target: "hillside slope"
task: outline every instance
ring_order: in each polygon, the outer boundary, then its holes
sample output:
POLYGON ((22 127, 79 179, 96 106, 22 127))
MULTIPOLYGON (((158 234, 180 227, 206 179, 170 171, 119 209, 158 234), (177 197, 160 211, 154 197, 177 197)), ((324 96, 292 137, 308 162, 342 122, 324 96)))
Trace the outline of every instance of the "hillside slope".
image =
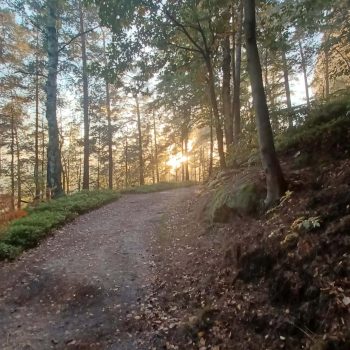
POLYGON ((350 350, 350 163, 350 119, 346 108, 310 119, 304 126, 290 133, 282 139, 279 146, 283 169, 290 188, 277 207, 265 212, 256 204, 263 194, 264 183, 263 175, 258 167, 244 167, 221 174, 202 190, 201 194, 186 205, 166 222, 166 233, 154 253, 160 263, 153 294, 141 305, 140 316, 149 335, 149 340, 156 349, 279 349, 350 350), (230 189, 231 196, 224 195, 230 189))

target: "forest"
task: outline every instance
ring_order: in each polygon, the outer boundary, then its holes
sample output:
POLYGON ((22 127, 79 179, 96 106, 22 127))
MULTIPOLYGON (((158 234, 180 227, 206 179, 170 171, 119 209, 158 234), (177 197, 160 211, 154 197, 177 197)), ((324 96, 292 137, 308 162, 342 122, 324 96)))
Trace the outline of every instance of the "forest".
POLYGON ((3 1, 1 12, 1 167, 1 193, 12 210, 32 201, 88 189, 112 188, 116 189, 162 181, 204 181, 216 170, 239 163, 242 153, 254 154, 259 147, 257 128, 261 146, 271 148, 274 140, 261 140, 272 131, 266 122, 255 122, 252 92, 257 94, 256 108, 268 119, 268 111, 274 137, 298 125, 303 118, 303 111, 319 101, 323 101, 346 89, 349 75, 348 18, 346 1, 260 1, 257 6, 257 47, 260 60, 251 59, 251 69, 247 66, 249 51, 243 32, 243 4, 227 1, 172 2, 164 5, 143 2, 103 1, 99 2, 59 1, 13 1, 3 1), (251 89, 249 75, 253 76, 251 89))
MULTIPOLYGON (((113 347, 112 331, 106 326, 99 336, 92 331, 86 341, 76 340, 73 324, 67 339, 55 328, 47 342, 21 334, 17 343, 10 340, 2 349, 21 349, 28 341, 31 349, 258 349, 309 349, 314 350, 349 349, 350 264, 349 260, 350 194, 350 24, 349 2, 343 0, 0 0, 0 261, 0 281, 7 280, 11 274, 8 262, 15 260, 13 275, 18 277, 31 264, 37 248, 39 262, 48 263, 45 251, 53 253, 69 246, 64 264, 77 260, 77 270, 82 271, 84 258, 95 254, 92 241, 100 242, 100 252, 91 268, 97 278, 105 279, 98 266, 105 264, 108 271, 113 262, 123 273, 111 270, 119 285, 133 285, 138 291, 149 280, 142 276, 130 281, 133 264, 141 276, 148 273, 136 266, 145 264, 133 257, 128 264, 109 250, 113 245, 126 250, 126 256, 133 256, 133 250, 148 256, 146 245, 151 244, 153 266, 157 271, 150 280, 154 290, 138 298, 128 291, 110 302, 116 305, 146 300, 137 311, 124 310, 126 322, 106 320, 102 315, 96 316, 98 320, 122 329, 119 347, 113 347), (111 233, 119 228, 130 234, 130 241, 111 233), (56 230, 66 232, 66 241, 55 242, 56 230), (262 302, 252 312, 247 299, 262 302), (277 315, 281 312, 288 314, 288 321, 277 315), (155 233, 152 221, 162 227, 155 233), (332 266, 341 266, 341 272, 333 272, 332 266), (326 256, 327 268, 323 265, 322 255, 326 256), (75 248, 82 251, 74 259, 75 248), (255 324, 254 332, 246 324, 255 324), (149 338, 139 336, 147 331, 149 338), (185 298, 180 290, 189 292, 185 298)), ((26 287, 64 305, 80 294, 75 290, 68 299, 51 291, 56 283, 49 279, 47 287, 26 287)), ((81 299, 90 294, 90 283, 77 302, 84 312, 93 306, 81 299)), ((0 320, 0 335, 11 339, 17 332, 7 331, 0 320)), ((18 291, 17 300, 31 300, 35 297, 18 291)), ((13 289, 17 280, 13 276, 4 287, 13 289)), ((38 280, 45 285, 43 272, 38 272, 38 280)), ((106 289, 115 290, 106 277, 106 289)), ((14 301, 9 299, 6 307, 12 310, 14 301)), ((10 329, 16 323, 6 317, 10 329)), ((0 316, 13 313, 0 310, 0 316)), ((93 326, 81 316, 88 328, 93 326)))

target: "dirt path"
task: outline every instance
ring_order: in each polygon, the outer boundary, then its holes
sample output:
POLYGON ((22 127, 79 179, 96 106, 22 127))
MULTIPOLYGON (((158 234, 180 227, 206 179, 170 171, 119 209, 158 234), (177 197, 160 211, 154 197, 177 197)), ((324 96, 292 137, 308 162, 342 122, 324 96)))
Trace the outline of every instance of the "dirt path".
POLYGON ((128 327, 128 319, 138 320, 132 310, 138 299, 146 293, 153 279, 152 268, 154 264, 151 251, 150 243, 161 227, 163 221, 174 209, 193 196, 195 189, 187 188, 144 195, 126 195, 116 202, 78 218, 66 226, 35 249, 27 252, 15 263, 0 264, 0 329, 1 349, 36 349, 116 349, 120 350, 137 349, 136 343, 142 335, 135 328, 135 321, 128 327))

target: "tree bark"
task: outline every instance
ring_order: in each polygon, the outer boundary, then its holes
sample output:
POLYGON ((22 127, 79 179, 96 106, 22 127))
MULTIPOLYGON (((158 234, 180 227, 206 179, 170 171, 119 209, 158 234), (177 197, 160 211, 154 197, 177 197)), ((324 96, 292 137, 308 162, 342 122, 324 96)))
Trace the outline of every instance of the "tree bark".
POLYGON ((307 105, 310 109, 310 101, 308 85, 307 70, 306 60, 305 57, 304 52, 301 41, 300 40, 298 41, 301 58, 301 65, 303 73, 304 80, 305 90, 307 105))
POLYGON ((282 60, 283 66, 284 82, 286 97, 286 101, 288 112, 288 122, 289 128, 293 128, 293 122, 291 112, 292 105, 291 102, 291 96, 289 80, 288 64, 286 54, 284 49, 282 49, 282 60))
POLYGON ((11 123, 11 141, 10 148, 11 158, 10 167, 11 187, 11 200, 10 207, 11 211, 14 211, 15 207, 15 122, 13 112, 12 110, 11 123))
POLYGON ((218 145, 218 150, 221 170, 226 168, 226 162, 225 158, 223 138, 223 134, 218 106, 215 89, 215 83, 213 69, 211 59, 210 57, 206 57, 205 60, 208 72, 209 95, 213 112, 215 123, 216 134, 218 145))
MULTIPOLYGON (((185 181, 185 167, 184 162, 181 162, 181 181, 185 181)), ((185 154, 184 153, 184 140, 183 133, 182 131, 181 140, 181 154, 183 160, 185 154)))
POLYGON ((129 183, 128 180, 128 139, 126 135, 125 142, 125 188, 127 188, 129 183))
POLYGON ((235 40, 236 49, 235 50, 236 56, 235 60, 233 97, 232 110, 234 122, 234 143, 236 144, 238 143, 241 130, 241 122, 240 107, 241 109, 240 100, 240 95, 241 73, 241 50, 242 42, 243 8, 243 0, 241 0, 239 8, 239 19, 237 24, 238 28, 237 33, 237 40, 235 40))
POLYGON ((210 146, 209 163, 208 175, 209 177, 212 175, 213 169, 213 152, 214 148, 213 131, 213 120, 212 109, 210 109, 210 146))
POLYGON ((21 209, 22 199, 22 186, 21 171, 20 156, 20 152, 18 136, 18 128, 16 124, 14 130, 15 134, 16 152, 17 177, 17 209, 21 209))
POLYGON ((42 115, 41 122, 41 133, 42 137, 41 148, 41 197, 42 201, 44 199, 45 191, 45 154, 46 150, 45 135, 44 121, 44 117, 42 115))
POLYGON ((231 59, 230 44, 229 35, 226 35, 222 43, 223 56, 222 67, 223 78, 222 87, 222 102, 224 121, 224 126, 226 143, 226 147, 232 144, 233 140, 233 122, 231 110, 231 101, 230 103, 231 97, 230 87, 231 79, 231 59))
POLYGON ((325 95, 326 99, 328 99, 330 94, 330 90, 329 73, 329 50, 328 43, 326 43, 326 46, 324 50, 325 68, 324 76, 325 78, 325 95))
POLYGON ((79 21, 80 27, 81 55, 82 63, 83 97, 83 108, 84 130, 84 149, 83 172, 83 190, 89 190, 89 166, 90 150, 89 129, 90 125, 89 120, 89 97, 88 84, 87 65, 86 42, 86 36, 84 26, 84 15, 82 2, 83 1, 79 0, 79 21))
POLYGON ((143 150, 142 134, 141 123, 141 119, 138 95, 135 95, 136 106, 137 116, 138 139, 138 148, 139 160, 139 183, 140 185, 144 185, 145 181, 144 180, 144 169, 143 150))
POLYGON ((156 175, 156 180, 158 184, 160 180, 159 172, 158 155, 158 151, 157 134, 156 125, 154 111, 153 113, 153 124, 154 138, 154 142, 155 148, 154 146, 155 157, 156 175))
MULTIPOLYGON (((108 126, 107 124, 108 150, 108 185, 109 189, 113 189, 113 170, 114 166, 113 157, 113 134, 111 118, 111 110, 110 91, 109 84, 107 80, 107 78, 105 82, 106 86, 106 102, 107 116, 107 120, 108 126)), ((102 33, 103 37, 104 59, 105 66, 107 66, 108 62, 107 61, 106 50, 105 35, 103 31, 102 33)))
MULTIPOLYGON (((36 54, 36 65, 35 88, 35 136, 34 134, 35 140, 35 156, 34 171, 35 193, 35 199, 37 202, 40 198, 40 192, 39 169, 39 62, 38 51, 36 54)), ((38 35, 37 33, 37 50, 38 48, 38 35)))
POLYGON ((106 96, 107 118, 107 123, 108 151, 108 183, 109 189, 113 189, 113 170, 114 166, 113 157, 113 135, 111 117, 111 109, 110 94, 109 85, 107 81, 106 82, 106 96))
POLYGON ((48 10, 46 28, 48 62, 47 66, 48 73, 47 77, 46 90, 47 97, 46 102, 46 116, 48 123, 48 134, 49 138, 48 143, 47 160, 47 182, 48 192, 51 192, 52 198, 58 197, 63 194, 61 178, 62 169, 60 148, 59 143, 59 133, 57 119, 57 80, 58 58, 59 53, 58 48, 57 24, 58 18, 58 0, 47 0, 48 10))
POLYGON ((262 72, 257 45, 256 38, 255 0, 244 0, 245 22, 245 28, 246 44, 248 63, 248 71, 251 83, 254 107, 255 109, 261 159, 266 178, 267 194, 265 204, 269 206, 277 202, 286 190, 286 184, 283 175, 275 150, 273 136, 262 78, 262 72))
POLYGON ((188 155, 188 133, 185 137, 184 141, 185 147, 185 158, 186 158, 185 162, 184 166, 185 164, 185 181, 189 181, 189 172, 188 155))

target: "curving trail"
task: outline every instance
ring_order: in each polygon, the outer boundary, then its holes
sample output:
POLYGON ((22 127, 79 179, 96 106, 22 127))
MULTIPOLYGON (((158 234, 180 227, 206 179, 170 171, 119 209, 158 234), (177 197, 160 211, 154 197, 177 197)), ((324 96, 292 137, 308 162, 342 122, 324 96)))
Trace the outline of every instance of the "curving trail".
POLYGON ((194 196, 195 188, 186 188, 149 194, 125 195, 118 201, 81 216, 58 231, 38 247, 23 254, 21 258, 12 263, 1 263, 0 268, 0 346, 1 350, 26 349, 44 350, 53 349, 106 349, 125 350, 138 349, 136 342, 142 338, 142 333, 138 331, 132 310, 138 299, 143 297, 150 287, 153 277, 152 268, 154 264, 151 251, 151 241, 161 230, 163 220, 185 201, 194 196), (131 316, 135 322, 127 323, 131 316))

